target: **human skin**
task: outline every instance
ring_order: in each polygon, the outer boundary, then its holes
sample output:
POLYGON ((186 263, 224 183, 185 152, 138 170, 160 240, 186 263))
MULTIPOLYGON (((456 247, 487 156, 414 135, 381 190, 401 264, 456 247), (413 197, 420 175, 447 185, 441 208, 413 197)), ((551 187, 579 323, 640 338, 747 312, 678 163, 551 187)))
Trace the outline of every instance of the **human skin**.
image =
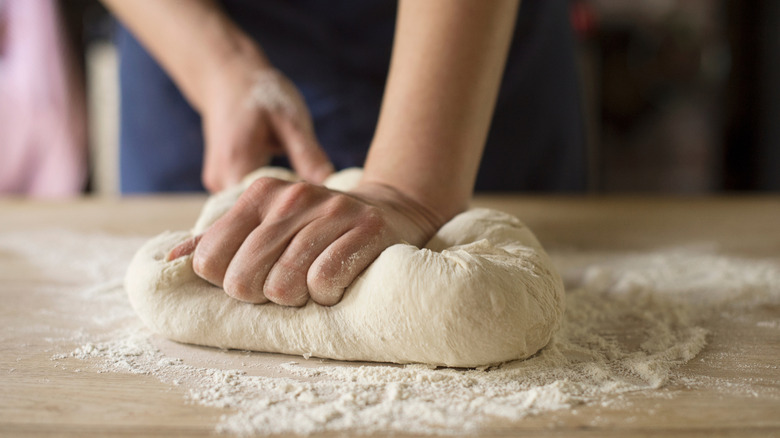
MULTIPOLYGON (((465 209, 471 196, 482 151, 485 142, 514 25, 519 0, 400 0, 393 54, 379 120, 359 186, 346 194, 316 185, 333 170, 314 137, 308 112, 282 112, 245 103, 258 71, 275 71, 258 47, 209 0, 104 0, 111 10, 124 21, 174 79, 190 103, 203 116, 206 150, 203 179, 208 189, 218 190, 238 181, 244 174, 268 162, 271 152, 282 151, 290 157, 294 168, 307 182, 290 183, 268 178, 258 180, 243 194, 235 206, 204 233, 172 250, 169 259, 192 253, 195 272, 237 299, 255 303, 271 302, 300 307, 310 299, 325 305, 337 304, 349 283, 388 246, 402 241, 421 246, 450 218, 465 209), (176 27, 167 21, 175 15, 176 27)), ((300 98, 294 88, 288 92, 293 100, 300 98)))

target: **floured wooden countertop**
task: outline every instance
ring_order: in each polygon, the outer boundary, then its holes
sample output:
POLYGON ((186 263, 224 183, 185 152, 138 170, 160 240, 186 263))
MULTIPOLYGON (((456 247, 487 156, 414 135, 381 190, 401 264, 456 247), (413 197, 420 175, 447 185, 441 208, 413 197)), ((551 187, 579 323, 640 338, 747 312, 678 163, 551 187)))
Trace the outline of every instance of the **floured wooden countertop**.
POLYGON ((485 370, 430 369, 422 366, 347 363, 273 354, 217 350, 173 343, 149 334, 135 317, 122 291, 123 272, 136 247, 162 230, 190 228, 205 198, 201 197, 163 197, 45 203, 0 200, 0 313, 3 329, 0 339, 0 436, 204 436, 216 434, 437 435, 634 436, 780 436, 780 198, 595 198, 480 196, 473 204, 511 212, 530 226, 550 253, 567 283, 568 320, 555 343, 530 360, 485 370))

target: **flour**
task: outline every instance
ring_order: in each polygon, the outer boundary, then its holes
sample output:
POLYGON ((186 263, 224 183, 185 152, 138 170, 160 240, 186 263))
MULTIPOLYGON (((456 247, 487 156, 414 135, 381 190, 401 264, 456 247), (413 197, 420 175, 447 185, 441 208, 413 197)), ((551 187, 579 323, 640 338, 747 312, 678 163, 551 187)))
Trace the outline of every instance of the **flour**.
POLYGON ((422 363, 455 367, 472 367, 498 364, 511 360, 528 358, 547 344, 559 326, 564 309, 564 287, 549 258, 531 232, 516 218, 496 210, 472 209, 458 215, 439 229, 425 248, 399 243, 386 248, 347 289, 339 304, 328 307, 310 301, 301 308, 244 303, 230 297, 221 289, 199 278, 193 270, 190 255, 170 261, 161 256, 192 235, 188 232, 162 233, 141 247, 128 268, 125 285, 132 306, 149 329, 168 339, 196 345, 313 356, 332 359, 400 363, 422 363))
POLYGON ((282 74, 275 70, 266 70, 255 73, 255 81, 245 105, 249 108, 257 107, 260 108, 266 108, 272 111, 279 111, 293 117, 299 117, 309 113, 301 109, 302 98, 293 84, 282 74))
MULTIPOLYGON (((423 248, 399 242, 384 249, 347 288, 337 305, 323 306, 311 300, 300 308, 244 303, 228 296, 222 289, 196 276, 191 255, 169 260, 163 256, 183 242, 197 235, 198 231, 164 232, 143 245, 132 259, 125 278, 125 287, 132 305, 143 322, 156 334, 181 342, 212 347, 304 355, 341 360, 430 364, 453 367, 478 367, 531 357, 547 344, 560 325, 565 303, 563 283, 532 231, 514 216, 497 210, 474 208, 460 213, 439 228, 423 248)), ((195 225, 201 231, 236 201, 236 195, 262 177, 280 177, 281 169, 266 166, 245 177, 240 185, 210 197, 195 225)), ((352 168, 324 180, 325 187, 344 191, 357 185, 362 172, 352 168)), ((317 276, 318 267, 308 268, 308 277, 317 276)), ((326 289, 339 291, 335 284, 326 289)))
MULTIPOLYGON (((679 373, 679 365, 698 360, 708 338, 708 323, 719 318, 735 319, 749 311, 780 304, 780 262, 741 259, 724 255, 709 247, 672 248, 645 253, 583 253, 572 251, 549 251, 567 286, 567 309, 562 327, 548 347, 529 359, 482 370, 332 362, 298 357, 212 350, 174 344, 152 337, 133 316, 123 290, 118 285, 127 262, 141 240, 89 234, 81 235, 60 231, 12 235, 0 234, 0 251, 18 254, 20 262, 38 265, 44 278, 67 273, 74 283, 56 293, 58 309, 51 310, 51 343, 61 346, 65 338, 78 348, 53 352, 53 365, 84 372, 134 373, 154 376, 164 384, 185 392, 188 403, 211 406, 224 412, 216 430, 233 434, 315 433, 328 432, 357 434, 392 433, 447 435, 491 430, 487 424, 518 421, 530 416, 594 405, 607 409, 625 407, 634 392, 664 395, 662 388, 677 386, 717 385, 725 391, 753 391, 738 383, 679 373), (75 318, 76 328, 65 324, 75 318)), ((777 321, 764 317, 756 330, 775 330, 777 321)), ((709 361, 716 363, 734 352, 711 353, 709 361)), ((45 328, 31 328, 44 334, 45 328)))
POLYGON ((775 329, 780 329, 780 320, 774 320, 770 321, 761 321, 757 323, 757 326, 760 327, 775 329))

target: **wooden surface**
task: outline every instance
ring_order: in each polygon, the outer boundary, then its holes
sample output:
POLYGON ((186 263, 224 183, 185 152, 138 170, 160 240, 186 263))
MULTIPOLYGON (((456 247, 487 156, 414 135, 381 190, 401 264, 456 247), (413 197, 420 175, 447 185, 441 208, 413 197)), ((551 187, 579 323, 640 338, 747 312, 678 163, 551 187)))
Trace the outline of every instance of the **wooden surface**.
MULTIPOLYGON (((672 384, 652 394, 640 393, 624 395, 628 405, 619 411, 592 404, 526 418, 521 422, 492 429, 489 435, 568 436, 780 436, 780 331, 757 328, 757 321, 780 320, 779 307, 765 306, 737 321, 726 321, 712 330, 709 344, 697 359, 681 367, 680 374, 715 379, 723 384, 692 390, 680 384, 672 384)), ((18 335, 0 336, 0 436, 211 436, 222 411, 185 402, 185 390, 162 383, 153 376, 83 371, 61 366, 51 360, 53 353, 75 348, 78 343, 18 335)), ((760 260, 777 260, 780 253, 780 201, 777 197, 714 199, 686 198, 562 198, 480 197, 474 204, 502 209, 522 218, 549 249, 644 251, 660 247, 716 242, 723 252, 760 260)), ((197 197, 175 197, 105 201, 88 200, 58 203, 32 203, 12 200, 0 201, 0 229, 3 233, 54 228, 89 232, 98 230, 117 235, 151 235, 165 229, 189 228, 204 199, 197 197)), ((11 254, 0 252, 0 317, 7 333, 25 333, 10 329, 49 323, 51 318, 66 321, 71 315, 57 313, 57 303, 37 299, 27 292, 59 284, 58 278, 38 278, 32 273, 20 271, 11 254)))

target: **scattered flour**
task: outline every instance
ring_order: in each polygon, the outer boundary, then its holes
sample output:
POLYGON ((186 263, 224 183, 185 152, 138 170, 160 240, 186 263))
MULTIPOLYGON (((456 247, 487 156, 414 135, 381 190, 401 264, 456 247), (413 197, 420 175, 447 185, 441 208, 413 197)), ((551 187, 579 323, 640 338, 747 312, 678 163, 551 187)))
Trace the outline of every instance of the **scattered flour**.
MULTIPOLYGON (((132 314, 120 282, 126 265, 142 239, 59 231, 50 233, 0 234, 0 251, 15 253, 52 279, 68 272, 74 283, 60 301, 65 319, 75 319, 77 327, 69 331, 58 327, 50 342, 62 345, 64 339, 80 347, 53 355, 55 365, 78 359, 88 362, 77 371, 119 372, 152 375, 165 384, 186 388, 188 402, 224 409, 217 431, 244 435, 255 434, 341 432, 364 434, 379 432, 442 435, 477 432, 497 421, 515 422, 530 415, 595 403, 605 406, 619 402, 623 393, 659 389, 675 378, 674 368, 695 358, 704 347, 708 336, 707 320, 758 306, 780 305, 780 263, 727 257, 709 248, 675 248, 645 253, 580 253, 572 251, 549 251, 567 283, 567 311, 563 326, 550 345, 531 358, 488 369, 447 369, 420 365, 354 364, 293 357, 268 365, 270 355, 241 352, 244 363, 263 364, 265 376, 239 367, 207 367, 190 364, 187 355, 168 354, 132 314)), ((196 350, 213 357, 232 353, 217 350, 181 346, 183 351, 196 350)), ((758 326, 776 330, 778 321, 765 321, 758 326)), ((675 383, 695 384, 691 377, 680 377, 675 383)))

